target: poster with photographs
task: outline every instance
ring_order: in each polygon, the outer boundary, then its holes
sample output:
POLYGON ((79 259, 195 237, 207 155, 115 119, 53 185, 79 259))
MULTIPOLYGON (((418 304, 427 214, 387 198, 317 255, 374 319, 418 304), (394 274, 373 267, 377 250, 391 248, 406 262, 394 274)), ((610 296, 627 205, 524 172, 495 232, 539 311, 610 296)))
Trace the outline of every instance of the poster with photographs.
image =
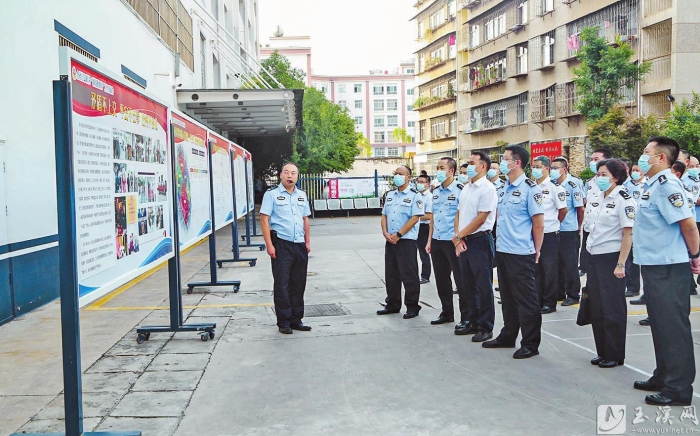
POLYGON ((209 142, 211 147, 214 208, 215 225, 217 230, 229 224, 233 221, 233 208, 231 170, 230 151, 230 145, 229 141, 209 131, 209 142))
POLYGON ((171 225, 169 191, 170 187, 167 128, 167 108, 108 75, 74 59, 70 59, 70 76, 72 80, 73 134, 76 206, 78 274, 81 299, 83 304, 93 300, 172 257, 173 250, 170 232, 171 225))
POLYGON ((178 218, 180 249, 186 248, 204 238, 211 233, 211 222, 210 213, 211 203, 209 161, 207 138, 207 130, 182 115, 172 112, 171 121, 174 129, 175 155, 175 198, 178 209, 178 218))
POLYGON ((246 195, 246 178, 245 171, 246 167, 245 156, 246 151, 236 144, 232 143, 232 152, 234 157, 233 174, 235 181, 235 193, 237 217, 240 218, 245 216, 248 211, 248 207, 246 195))

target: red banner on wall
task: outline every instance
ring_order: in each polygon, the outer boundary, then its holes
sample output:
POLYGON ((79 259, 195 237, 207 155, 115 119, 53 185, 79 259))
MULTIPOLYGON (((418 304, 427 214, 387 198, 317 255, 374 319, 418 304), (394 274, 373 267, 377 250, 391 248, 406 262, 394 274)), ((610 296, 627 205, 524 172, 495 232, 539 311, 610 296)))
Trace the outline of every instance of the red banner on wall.
POLYGON ((561 141, 554 141, 550 142, 535 144, 531 145, 531 162, 534 162, 534 158, 541 156, 545 156, 552 160, 557 157, 562 155, 562 145, 561 141))
POLYGON ((339 198, 339 194, 338 179, 329 179, 328 182, 328 198, 331 199, 337 199, 339 198))

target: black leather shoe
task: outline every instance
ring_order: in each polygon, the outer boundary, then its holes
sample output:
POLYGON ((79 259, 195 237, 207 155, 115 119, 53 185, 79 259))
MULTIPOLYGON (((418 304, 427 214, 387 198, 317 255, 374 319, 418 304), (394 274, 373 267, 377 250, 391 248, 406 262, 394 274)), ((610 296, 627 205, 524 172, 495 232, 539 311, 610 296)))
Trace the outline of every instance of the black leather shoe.
POLYGON ((426 284, 430 282, 430 280, 428 279, 422 278, 421 280, 420 278, 420 282, 421 286, 422 284, 426 284))
POLYGON ((541 314, 549 314, 555 312, 556 312, 556 308, 555 308, 548 306, 544 306, 541 310, 541 314))
POLYGON ((579 304, 579 300, 572 298, 566 298, 561 304, 561 306, 565 306, 564 307, 573 305, 578 304, 579 304))
POLYGON ((485 348, 515 348, 515 344, 508 344, 501 342, 500 342, 498 338, 488 341, 482 343, 482 347, 485 348))
POLYGON ((593 365, 598 365, 600 362, 604 361, 604 358, 599 356, 595 357, 597 358, 591 359, 590 363, 593 365))
POLYGON ((480 330, 480 331, 471 338, 472 342, 484 342, 492 338, 493 335, 491 331, 480 330))
POLYGON ((456 329, 454 332, 455 335, 469 335, 478 333, 480 329, 479 326, 473 323, 468 323, 465 327, 460 329, 456 329))
POLYGON ((403 315, 403 319, 410 319, 414 318, 418 316, 418 312, 407 312, 403 315))
POLYGON ((624 360, 617 361, 607 360, 603 360, 597 365, 601 368, 612 368, 619 365, 621 366, 624 365, 624 360))
POLYGON ((648 381, 635 381, 633 385, 634 389, 646 391, 659 392, 665 387, 659 384, 655 384, 647 380, 648 381))
POLYGON ((384 309, 381 310, 379 310, 375 313, 378 315, 382 315, 395 314, 401 312, 397 310, 395 311, 384 309))
POLYGON ((690 295, 698 295, 697 287, 696 289, 692 289, 690 293, 690 295))
POLYGON ((292 324, 291 327, 293 330, 304 331, 311 331, 312 329, 311 327, 303 324, 304 323, 301 323, 297 324, 292 324))
POLYGON ((635 300, 631 300, 630 303, 630 304, 635 305, 645 305, 646 303, 646 301, 644 297, 643 296, 635 300))
POLYGON ((630 291, 629 290, 625 292, 625 297, 634 297, 640 295, 640 294, 641 293, 637 292, 630 291))
POLYGON ((648 317, 639 321, 639 325, 646 326, 650 326, 650 321, 648 317))
POLYGON ((439 325, 447 323, 452 323, 454 322, 454 318, 448 318, 441 316, 436 319, 431 321, 431 325, 439 325))
POLYGON ((518 359, 526 359, 540 354, 537 350, 533 351, 528 348, 524 347, 522 347, 514 353, 513 358, 518 359))
POLYGON ((459 321, 461 322, 455 325, 455 330, 460 329, 462 329, 466 327, 469 323, 465 321, 459 321))
POLYGON ((690 401, 686 402, 673 400, 664 396, 660 394, 655 394, 651 395, 647 395, 645 398, 645 403, 658 406, 687 406, 692 405, 690 401))
POLYGON ((280 333, 285 334, 292 334, 293 332, 291 327, 280 327, 279 330, 280 333))

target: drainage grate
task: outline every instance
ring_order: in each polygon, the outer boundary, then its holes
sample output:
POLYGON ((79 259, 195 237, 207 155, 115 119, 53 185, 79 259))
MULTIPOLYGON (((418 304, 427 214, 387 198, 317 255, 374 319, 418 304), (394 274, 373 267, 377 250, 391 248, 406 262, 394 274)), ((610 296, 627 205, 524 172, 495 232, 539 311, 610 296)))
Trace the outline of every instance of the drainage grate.
POLYGON ((318 304, 314 305, 305 305, 304 316, 305 318, 310 317, 339 316, 349 315, 350 312, 337 304, 318 304))

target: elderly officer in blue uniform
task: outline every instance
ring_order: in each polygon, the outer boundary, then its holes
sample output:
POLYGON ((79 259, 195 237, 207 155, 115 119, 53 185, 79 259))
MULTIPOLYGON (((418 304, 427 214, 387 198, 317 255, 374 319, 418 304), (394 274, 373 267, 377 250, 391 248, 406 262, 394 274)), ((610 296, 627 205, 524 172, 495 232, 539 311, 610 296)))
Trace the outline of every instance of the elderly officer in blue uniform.
POLYGON ((419 305, 420 287, 418 268, 416 240, 418 236, 416 225, 420 217, 424 215, 424 205, 421 194, 410 187, 411 169, 402 165, 395 170, 394 183, 397 187, 387 193, 381 219, 381 227, 385 240, 385 263, 386 305, 384 309, 377 311, 377 315, 383 315, 399 313, 402 306, 401 284, 405 289, 405 303, 407 310, 402 318, 409 319, 418 316, 421 306, 419 305))
POLYGON ((274 303, 279 331, 284 334, 292 334, 293 330, 308 331, 312 328, 301 323, 304 315, 304 295, 307 275, 308 257, 310 250, 310 226, 308 217, 311 213, 307 195, 296 187, 299 174, 297 165, 293 163, 286 163, 280 172, 280 185, 267 191, 264 195, 260 211, 260 223, 268 253, 271 259, 274 282, 274 303))
POLYGON ((507 147, 500 164, 501 171, 508 179, 505 189, 501 191, 497 208, 497 221, 498 237, 496 243, 498 275, 502 306, 504 325, 497 338, 481 343, 483 348, 514 348, 519 331, 522 330, 521 348, 514 353, 513 357, 517 359, 526 359, 539 354, 538 350, 541 340, 541 329, 542 317, 538 294, 535 288, 535 266, 538 261, 544 233, 544 214, 542 194, 536 183, 525 176, 524 169, 529 161, 529 153, 522 146, 512 145, 507 147))
POLYGON ((659 406, 690 405, 693 393, 692 385, 696 373, 690 319, 690 297, 687 286, 691 273, 700 273, 700 239, 696 224, 686 203, 687 199, 683 185, 671 172, 670 168, 678 157, 679 147, 675 140, 665 137, 652 137, 638 162, 640 168, 648 177, 643 195, 640 199, 633 231, 633 247, 635 260, 641 267, 656 358, 656 368, 650 380, 634 382, 634 389, 659 392, 645 397, 645 402, 659 406))
POLYGON ((454 314, 453 293, 451 275, 453 276, 460 296, 461 323, 456 327, 455 334, 468 334, 462 332, 466 327, 468 309, 466 304, 467 299, 463 297, 464 289, 459 261, 456 255, 452 238, 454 234, 454 224, 458 209, 460 195, 464 186, 455 179, 456 161, 450 157, 444 157, 438 161, 436 177, 440 184, 433 192, 433 214, 430 225, 430 235, 426 249, 431 254, 437 290, 441 303, 441 312, 438 318, 430 322, 434 325, 454 322, 454 314))
POLYGON ((584 212, 583 193, 579 180, 568 173, 568 161, 562 157, 556 157, 552 163, 552 169, 549 176, 565 190, 567 211, 566 215, 560 226, 559 261, 559 285, 557 299, 563 300, 561 306, 569 306, 579 302, 581 284, 580 277, 577 271, 580 242, 580 230, 582 225, 584 212))

